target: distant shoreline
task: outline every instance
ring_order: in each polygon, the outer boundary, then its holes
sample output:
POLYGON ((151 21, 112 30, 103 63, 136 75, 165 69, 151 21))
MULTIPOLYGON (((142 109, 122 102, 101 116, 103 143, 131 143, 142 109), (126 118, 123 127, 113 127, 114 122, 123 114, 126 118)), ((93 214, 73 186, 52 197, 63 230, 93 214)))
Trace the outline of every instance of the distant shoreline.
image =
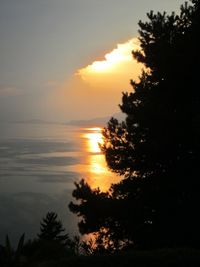
POLYGON ((125 118, 123 113, 116 113, 111 116, 101 117, 89 119, 75 120, 65 121, 67 122, 52 121, 36 119, 25 120, 7 121, 1 121, 0 123, 14 123, 33 124, 51 124, 75 126, 86 127, 95 127, 93 126, 100 127, 104 127, 106 126, 108 121, 113 117, 119 120, 120 121, 124 120, 124 118, 125 118))

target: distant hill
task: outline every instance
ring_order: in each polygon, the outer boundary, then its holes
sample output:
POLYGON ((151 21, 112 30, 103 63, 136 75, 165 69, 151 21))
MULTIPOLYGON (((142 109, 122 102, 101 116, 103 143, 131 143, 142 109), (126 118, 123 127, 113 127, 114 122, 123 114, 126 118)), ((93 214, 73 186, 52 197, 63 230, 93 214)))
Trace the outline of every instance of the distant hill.
POLYGON ((94 118, 86 120, 72 120, 64 123, 64 122, 49 121, 37 119, 23 120, 17 121, 13 121, 14 123, 18 123, 35 124, 61 124, 74 126, 93 127, 102 127, 106 126, 111 117, 113 117, 121 121, 125 119, 125 115, 123 113, 119 112, 120 113, 116 113, 110 116, 94 118))
POLYGON ((111 116, 104 117, 100 117, 87 120, 72 120, 68 122, 67 121, 67 125, 80 126, 99 126, 101 127, 106 126, 107 122, 109 121, 111 117, 113 117, 119 120, 120 121, 124 120, 125 119, 125 115, 123 113, 119 112, 120 113, 116 113, 111 116))

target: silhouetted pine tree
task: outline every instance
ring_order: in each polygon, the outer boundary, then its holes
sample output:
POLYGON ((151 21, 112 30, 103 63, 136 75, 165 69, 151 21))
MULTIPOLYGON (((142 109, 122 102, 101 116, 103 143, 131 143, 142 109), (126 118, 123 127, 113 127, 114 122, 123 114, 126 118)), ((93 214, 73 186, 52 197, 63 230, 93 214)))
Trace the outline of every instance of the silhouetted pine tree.
POLYGON ((131 81, 134 91, 130 93, 123 93, 121 109, 127 116, 125 121, 121 123, 112 118, 103 132, 105 142, 102 147, 107 163, 111 170, 122 176, 121 182, 113 185, 108 193, 102 197, 101 193, 96 191, 96 197, 97 209, 95 210, 92 197, 94 194, 86 183, 81 182, 72 194, 79 200, 81 200, 81 204, 70 203, 70 210, 83 218, 79 225, 81 233, 88 233, 98 229, 104 232, 108 242, 112 241, 118 249, 122 244, 127 245, 132 244, 144 247, 161 246, 175 246, 184 245, 199 246, 200 242, 199 215, 200 191, 200 93, 199 86, 200 8, 200 0, 191 0, 192 4, 182 5, 179 16, 174 13, 168 16, 165 12, 154 14, 153 11, 147 14, 149 21, 145 23, 139 21, 139 36, 141 51, 133 51, 133 55, 139 62, 144 64, 145 68, 138 82, 131 81))
POLYGON ((54 212, 48 212, 45 218, 44 217, 42 221, 40 224, 40 232, 38 235, 38 236, 40 240, 51 241, 58 241, 63 244, 65 244, 68 239, 69 239, 68 234, 63 234, 64 231, 65 233, 65 229, 64 229, 61 221, 59 220, 58 219, 58 215, 54 212))

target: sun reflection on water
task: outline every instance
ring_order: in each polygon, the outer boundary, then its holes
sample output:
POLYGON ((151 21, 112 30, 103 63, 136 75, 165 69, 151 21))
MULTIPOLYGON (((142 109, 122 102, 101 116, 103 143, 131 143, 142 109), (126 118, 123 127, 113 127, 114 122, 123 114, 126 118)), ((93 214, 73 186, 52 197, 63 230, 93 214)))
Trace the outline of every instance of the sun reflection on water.
POLYGON ((84 137, 87 138, 87 143, 88 147, 87 145, 88 152, 96 153, 100 153, 101 151, 99 145, 99 144, 103 144, 103 137, 101 132, 101 128, 88 128, 89 133, 84 134, 84 137))
POLYGON ((91 173, 100 174, 106 174, 108 171, 105 165, 105 163, 104 156, 102 155, 92 155, 90 158, 90 167, 91 167, 90 169, 91 173))
POLYGON ((95 128, 90 128, 84 129, 88 132, 82 135, 85 140, 85 144, 86 146, 85 148, 87 153, 87 175, 86 179, 92 188, 96 188, 98 187, 103 191, 104 191, 108 190, 111 184, 118 181, 120 179, 115 174, 108 170, 107 163, 106 165, 105 157, 102 153, 99 145, 103 144, 103 140, 102 129, 101 128, 93 127, 95 128))

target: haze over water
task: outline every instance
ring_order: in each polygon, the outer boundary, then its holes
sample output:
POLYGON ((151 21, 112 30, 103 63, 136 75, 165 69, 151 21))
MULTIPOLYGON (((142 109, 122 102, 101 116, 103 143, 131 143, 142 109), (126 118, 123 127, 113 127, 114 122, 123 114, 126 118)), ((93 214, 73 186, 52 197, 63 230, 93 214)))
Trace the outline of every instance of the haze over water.
POLYGON ((0 242, 4 241, 7 232, 14 243, 24 231, 27 237, 34 237, 39 230, 39 223, 48 211, 56 211, 62 220, 67 232, 71 234, 77 233, 77 217, 69 212, 68 205, 72 197, 72 192, 75 187, 74 182, 84 178, 93 188, 98 187, 102 190, 108 189, 110 184, 118 179, 113 173, 109 172, 106 166, 105 160, 98 146, 102 141, 101 128, 82 128, 57 124, 15 123, 5 123, 1 125, 0 144, 0 242))

